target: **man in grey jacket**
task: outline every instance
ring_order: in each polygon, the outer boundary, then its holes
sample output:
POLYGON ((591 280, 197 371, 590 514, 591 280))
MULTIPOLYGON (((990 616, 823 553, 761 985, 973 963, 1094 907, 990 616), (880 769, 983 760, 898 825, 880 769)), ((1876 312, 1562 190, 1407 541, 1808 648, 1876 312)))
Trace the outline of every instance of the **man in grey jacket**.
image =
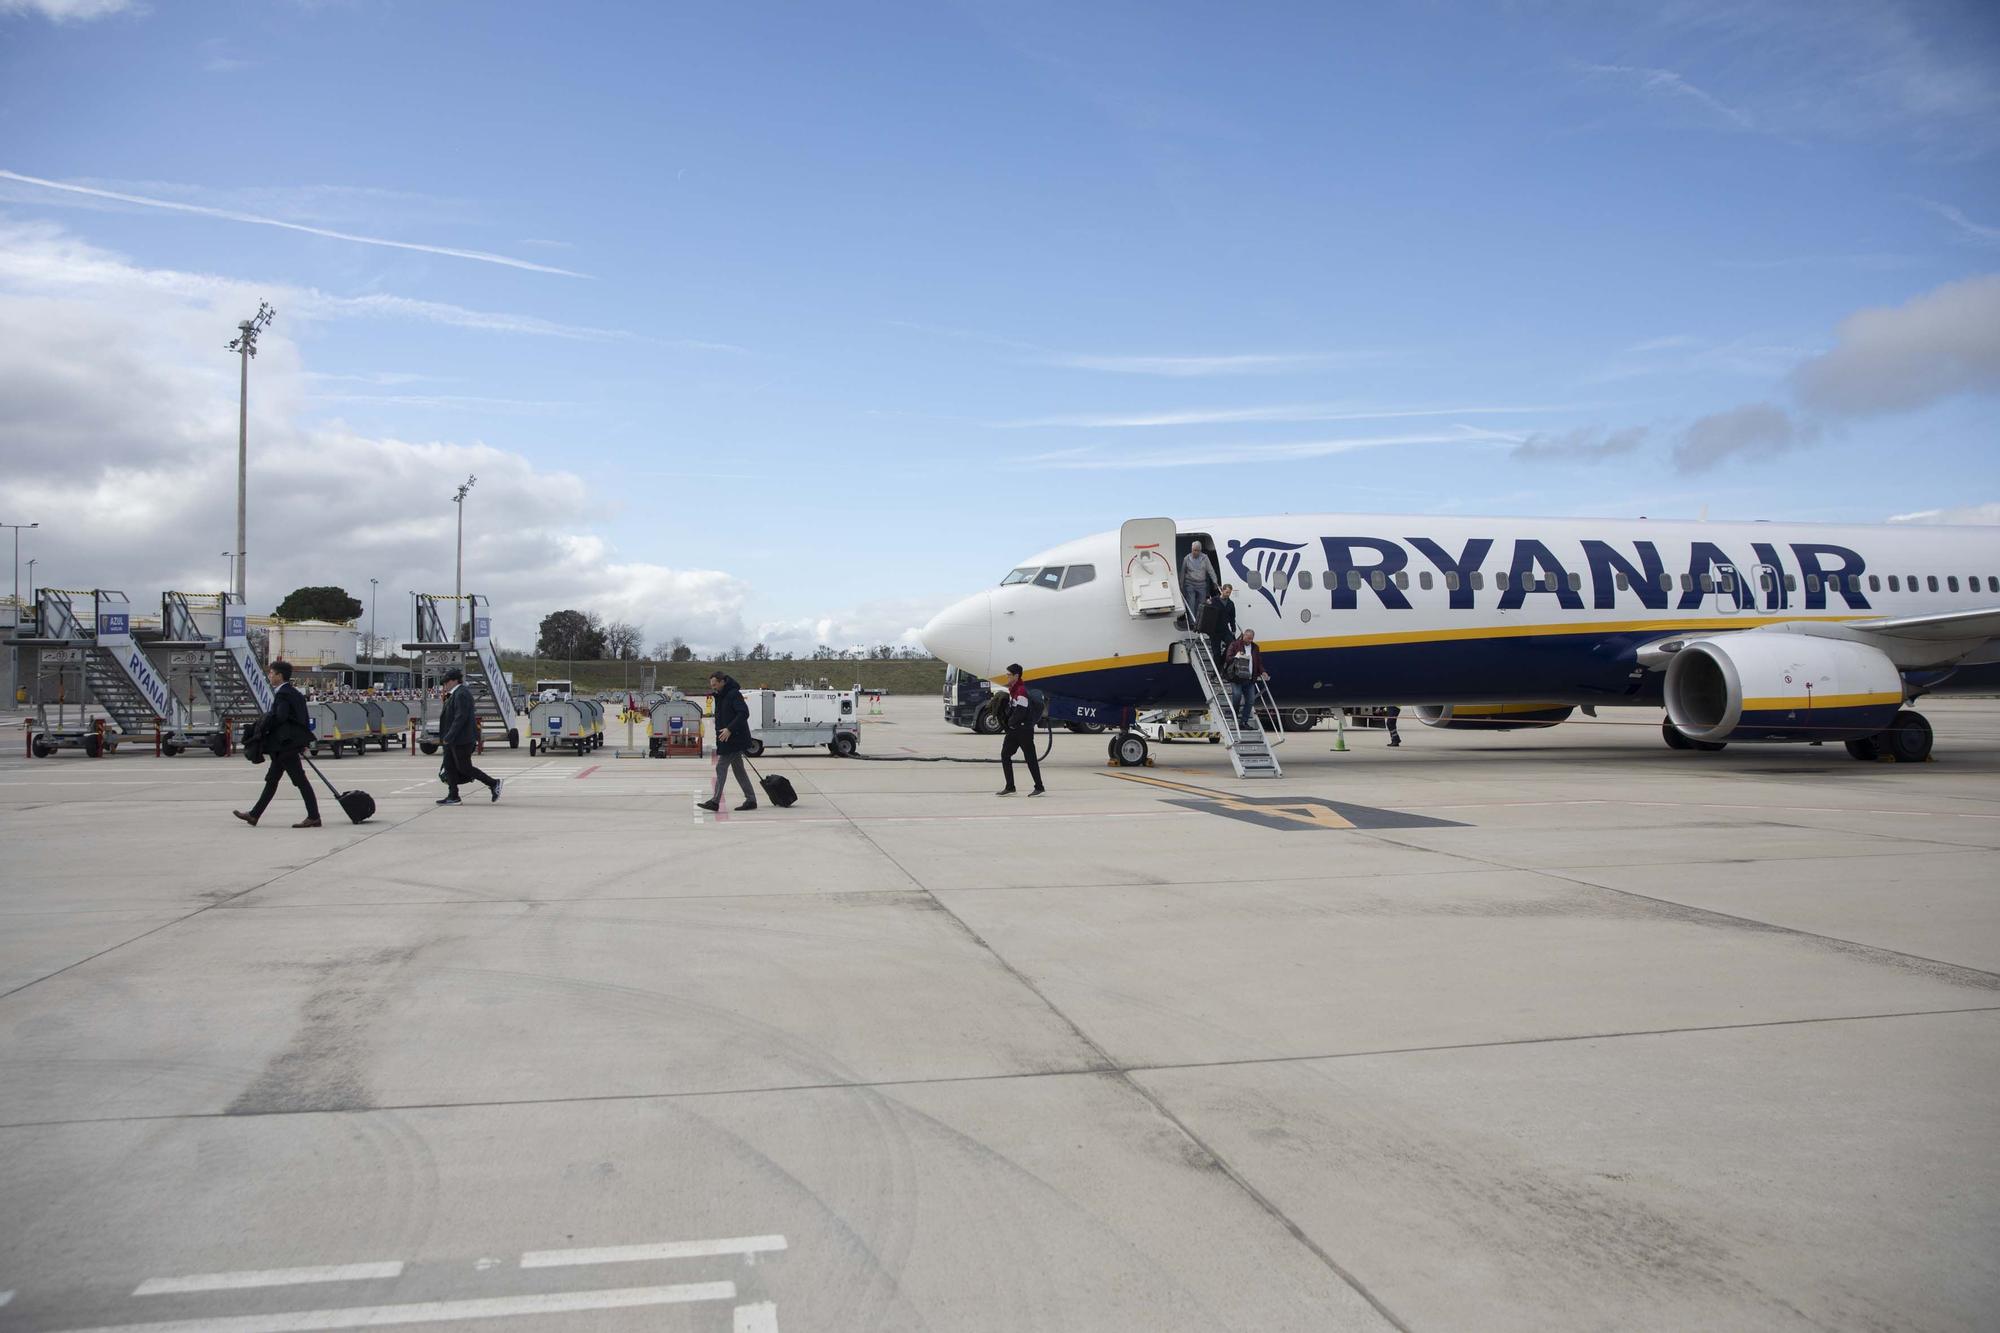
POLYGON ((472 756, 479 739, 479 727, 472 695, 463 682, 463 671, 456 666, 445 672, 444 682, 446 693, 440 723, 439 739, 445 753, 441 776, 448 786, 448 795, 435 803, 441 806, 462 804, 458 788, 463 784, 477 781, 489 787, 491 802, 500 799, 502 784, 473 765, 472 756))
POLYGON ((1212 560, 1204 551, 1201 541, 1196 540, 1191 543, 1189 552, 1182 560, 1180 573, 1184 604, 1190 625, 1196 623, 1212 591, 1220 582, 1219 574, 1212 560))

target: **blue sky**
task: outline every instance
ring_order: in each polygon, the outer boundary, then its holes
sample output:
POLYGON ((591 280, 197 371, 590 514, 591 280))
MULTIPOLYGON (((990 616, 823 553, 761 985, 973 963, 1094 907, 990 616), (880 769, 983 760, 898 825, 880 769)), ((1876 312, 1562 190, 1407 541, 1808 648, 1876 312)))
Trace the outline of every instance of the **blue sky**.
POLYGON ((1337 510, 2000 521, 1994 406, 2000 365, 2000 10, 1974 3, 610 5, 268 0, 0 0, 0 246, 0 390, 29 404, 0 435, 19 502, 49 514, 39 550, 69 585, 218 584, 233 533, 234 364, 220 346, 264 294, 281 312, 255 372, 251 600, 268 604, 298 581, 448 587, 452 483, 474 471, 467 583, 493 592, 510 638, 557 605, 582 605, 706 643, 891 640, 1033 549, 1140 514, 1337 510))

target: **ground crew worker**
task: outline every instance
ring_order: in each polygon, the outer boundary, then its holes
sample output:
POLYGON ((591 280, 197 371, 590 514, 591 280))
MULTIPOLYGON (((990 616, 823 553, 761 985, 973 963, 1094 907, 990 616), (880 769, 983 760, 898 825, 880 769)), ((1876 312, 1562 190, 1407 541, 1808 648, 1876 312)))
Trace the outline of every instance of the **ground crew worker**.
POLYGON ((491 802, 500 799, 502 782, 494 779, 473 765, 472 756, 479 739, 479 727, 472 695, 464 685, 462 668, 452 667, 444 675, 445 698, 441 716, 439 737, 445 753, 441 776, 448 786, 447 795, 435 803, 441 806, 460 806, 459 786, 476 781, 489 787, 491 802))
POLYGON ((728 772, 733 772, 745 798, 735 809, 739 811, 755 810, 758 805, 745 765, 745 756, 750 747, 749 709, 739 684, 731 677, 718 672, 710 674, 709 682, 713 698, 713 716, 716 729, 716 760, 714 784, 711 799, 698 803, 700 809, 718 811, 728 772))
POLYGON ((1389 706, 1385 711, 1386 723, 1389 739, 1387 748, 1398 748, 1401 743, 1398 728, 1400 708, 1396 706, 1389 706))
POLYGON ((1035 707, 1026 690, 1022 667, 1017 663, 1008 665, 1006 730, 1001 755, 1004 777, 1004 788, 996 794, 1002 797, 1016 793, 1013 766, 1013 756, 1017 751, 1023 754, 1033 785, 1030 796, 1044 796, 1045 788, 1041 778, 1034 737, 1035 707))
POLYGON ((1197 618, 1212 589, 1221 582, 1213 561, 1204 553, 1202 544, 1198 539, 1191 543, 1189 553, 1183 558, 1180 574, 1184 606, 1188 617, 1197 618))
POLYGON ((245 742, 253 743, 270 757, 261 796, 250 811, 231 811, 236 817, 254 827, 272 800, 281 777, 289 776, 303 798, 307 816, 294 828, 321 828, 316 795, 303 770, 302 757, 314 738, 304 696, 290 683, 293 672, 291 663, 277 658, 267 668, 267 677, 274 690, 271 711, 257 723, 245 742))

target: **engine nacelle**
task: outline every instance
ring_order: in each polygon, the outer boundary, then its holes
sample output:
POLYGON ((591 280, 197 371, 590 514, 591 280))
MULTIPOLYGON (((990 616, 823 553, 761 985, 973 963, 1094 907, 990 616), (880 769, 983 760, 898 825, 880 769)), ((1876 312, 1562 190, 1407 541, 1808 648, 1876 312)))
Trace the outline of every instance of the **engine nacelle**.
POLYGON ((1553 726, 1567 719, 1574 710, 1573 706, 1547 703, 1517 703, 1519 704, 1425 705, 1414 709, 1418 719, 1428 726, 1442 729, 1496 731, 1553 726))
POLYGON ((1861 643, 1786 633, 1751 632, 1688 641, 1668 662, 1664 696, 1669 719, 1682 734, 1697 741, 1787 742, 1861 739, 1889 727, 1906 698, 1899 670, 1883 652, 1861 643))

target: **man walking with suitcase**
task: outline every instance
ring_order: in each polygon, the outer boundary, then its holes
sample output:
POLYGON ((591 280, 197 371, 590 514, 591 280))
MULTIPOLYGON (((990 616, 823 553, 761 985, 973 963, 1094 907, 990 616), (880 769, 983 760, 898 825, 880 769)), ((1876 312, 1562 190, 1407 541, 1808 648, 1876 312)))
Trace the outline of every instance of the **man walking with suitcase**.
POLYGON ((444 750, 443 779, 448 785, 447 795, 435 803, 441 806, 456 806, 462 804, 459 794, 460 785, 476 781, 489 787, 491 802, 500 799, 502 784, 473 765, 472 756, 479 739, 479 728, 472 695, 464 685, 462 668, 452 667, 445 672, 444 683, 446 692, 440 723, 439 739, 444 750))
POLYGON ((713 718, 716 731, 716 765, 713 791, 710 800, 698 803, 699 808, 713 812, 718 811, 728 774, 732 771, 744 795, 743 803, 734 808, 738 811, 755 810, 758 804, 745 767, 745 757, 751 743, 749 709, 738 683, 731 677, 717 671, 709 679, 713 700, 713 718))
POLYGON ((303 773, 302 757, 314 738, 304 697, 290 682, 294 667, 287 661, 276 658, 267 669, 267 677, 274 690, 272 709, 256 726, 255 735, 246 737, 246 745, 253 743, 270 757, 261 796, 249 811, 232 811, 235 817, 254 827, 273 799, 281 778, 288 776, 301 793, 307 816, 293 828, 321 828, 316 794, 303 773))

